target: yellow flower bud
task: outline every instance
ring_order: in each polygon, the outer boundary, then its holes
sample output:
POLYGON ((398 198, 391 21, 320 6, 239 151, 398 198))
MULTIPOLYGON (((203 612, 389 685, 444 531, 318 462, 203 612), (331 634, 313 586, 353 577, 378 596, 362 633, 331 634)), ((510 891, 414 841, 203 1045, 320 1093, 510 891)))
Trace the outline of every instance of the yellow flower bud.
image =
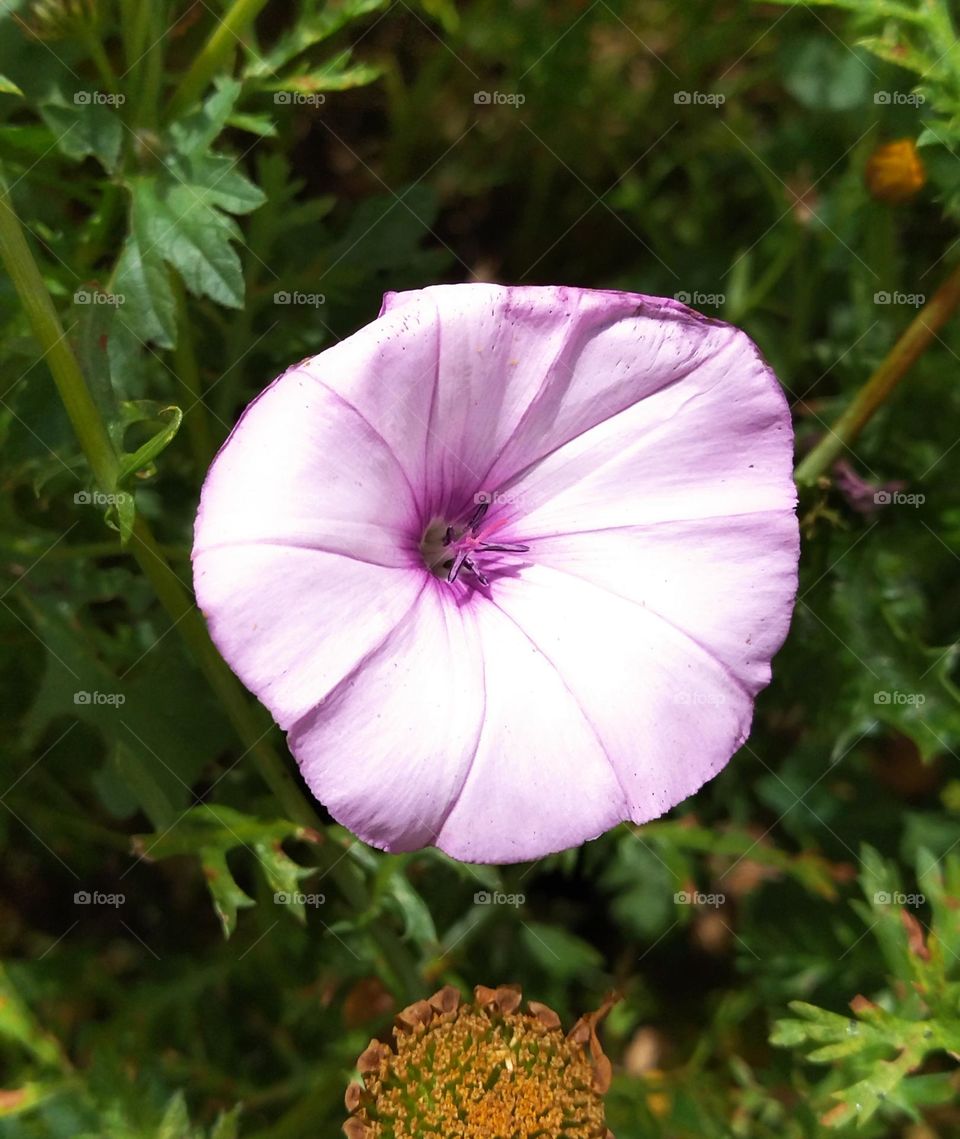
POLYGON ((926 182, 926 172, 913 139, 901 139, 881 145, 874 150, 867 162, 865 174, 866 185, 871 196, 880 201, 892 205, 901 204, 908 201, 916 195, 926 182))

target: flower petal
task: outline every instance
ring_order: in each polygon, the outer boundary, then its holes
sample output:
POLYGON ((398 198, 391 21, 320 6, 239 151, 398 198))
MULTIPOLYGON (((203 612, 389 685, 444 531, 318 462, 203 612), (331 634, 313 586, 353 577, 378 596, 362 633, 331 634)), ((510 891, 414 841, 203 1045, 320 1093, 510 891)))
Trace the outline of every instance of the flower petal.
POLYGON ((194 556, 194 588, 215 644, 245 685, 259 698, 285 730, 314 707, 372 651, 384 642, 416 601, 423 584, 421 573, 378 566, 313 549, 268 544, 221 546, 194 556))
POLYGON ((792 477, 792 433, 785 395, 747 336, 728 326, 711 326, 700 346, 704 356, 683 377, 683 382, 666 385, 554 449, 509 485, 523 518, 520 525, 504 531, 505 535, 522 531, 524 542, 559 533, 586 532, 658 522, 736 516, 764 511, 792 512, 797 499, 792 477))
POLYGON ((484 676, 472 621, 454 602, 445 583, 427 578, 415 604, 397 624, 388 638, 372 652, 312 711, 292 726, 288 739, 308 785, 336 819, 369 844, 393 851, 414 850, 434 842, 467 772, 484 719, 484 676))
MULTIPOLYGON (((434 318, 436 364, 426 443, 425 466, 435 511, 465 509, 478 490, 495 490, 544 455, 666 385, 677 382, 706 357, 705 345, 720 326, 676 303, 637 294, 559 287, 476 285, 433 286, 420 291, 386 296, 384 310, 390 318, 404 317, 418 331, 415 342, 434 318)), ((397 376, 398 386, 412 386, 409 377, 397 376)))
POLYGON ((195 526, 194 589, 216 645, 246 685, 263 701, 283 728, 305 713, 387 635, 413 603, 422 585, 422 562, 410 535, 419 523, 413 495, 392 451, 367 421, 319 381, 294 369, 275 382, 248 408, 209 470, 195 526))
POLYGON ((593 838, 619 820, 649 821, 685 798, 721 769, 748 733, 752 712, 752 696, 726 666, 689 636, 649 610, 580 579, 534 564, 518 579, 498 579, 495 606, 485 606, 479 618, 487 672, 487 714, 476 758, 437 844, 457 857, 473 861, 513 861, 535 857, 593 838), (516 636, 505 635, 504 618, 514 626, 516 636))

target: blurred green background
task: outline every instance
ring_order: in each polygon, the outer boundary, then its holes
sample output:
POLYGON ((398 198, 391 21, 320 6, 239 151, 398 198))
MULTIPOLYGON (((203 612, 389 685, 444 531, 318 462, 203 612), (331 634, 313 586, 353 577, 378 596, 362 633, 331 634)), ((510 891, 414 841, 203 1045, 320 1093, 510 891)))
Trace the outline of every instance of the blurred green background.
POLYGON ((0 733, 0 1137, 289 1139, 338 1133, 356 1055, 402 1005, 441 986, 516 982, 571 1022, 615 986, 624 996, 603 1029, 615 1072, 607 1119, 618 1139, 804 1138, 840 1131, 915 1139, 960 1136, 960 786, 956 640, 960 613, 960 402, 958 322, 949 320, 854 444, 801 498, 804 546, 798 610, 746 746, 703 792, 646 828, 621 827, 581 849, 515 868, 464 867, 431 850, 392 858, 366 848, 303 804, 281 733, 222 677, 185 602, 193 517, 206 465, 247 402, 284 368, 374 319, 384 290, 472 279, 617 288, 670 296, 746 329, 777 371, 794 409, 799 459, 814 447, 954 268, 960 239, 960 53, 947 0, 778 5, 715 0, 302 0, 0 0, 0 170, 100 422, 127 461, 112 486, 90 471, 50 374, 58 351, 36 334, 10 276, 0 272, 0 497, 2 726, 0 733), (874 176, 886 143, 909 139, 913 166, 893 162, 896 203, 874 176), (513 906, 476 902, 478 890, 518 896, 513 906), (312 902, 276 904, 298 890, 312 902))

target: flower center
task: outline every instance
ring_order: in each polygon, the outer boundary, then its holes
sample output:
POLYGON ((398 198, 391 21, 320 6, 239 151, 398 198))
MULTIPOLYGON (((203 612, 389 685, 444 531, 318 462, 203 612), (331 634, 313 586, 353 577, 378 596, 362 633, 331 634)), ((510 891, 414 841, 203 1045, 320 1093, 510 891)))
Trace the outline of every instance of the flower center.
POLYGON ((599 1139, 610 1134, 605 1125, 603 1097, 609 1085, 609 1064, 596 1037, 595 1023, 603 1013, 587 1014, 565 1038, 557 1014, 537 1002, 528 1003, 528 1013, 520 1012, 521 992, 505 985, 496 990, 477 986, 475 1005, 459 1005, 459 994, 449 987, 399 1013, 392 1047, 374 1039, 358 1061, 364 1085, 352 1085, 345 1100, 351 1116, 343 1130, 352 1139, 413 1139, 441 1135, 446 1139, 490 1139, 491 1135, 517 1139, 599 1139))
POLYGON ((480 565, 481 556, 490 553, 523 553, 529 550, 529 545, 517 543, 499 543, 486 540, 504 522, 494 522, 484 527, 482 523, 490 507, 489 496, 484 495, 465 524, 459 525, 436 519, 427 527, 419 546, 426 566, 435 575, 453 584, 465 571, 483 586, 489 586, 489 580, 484 574, 480 565))

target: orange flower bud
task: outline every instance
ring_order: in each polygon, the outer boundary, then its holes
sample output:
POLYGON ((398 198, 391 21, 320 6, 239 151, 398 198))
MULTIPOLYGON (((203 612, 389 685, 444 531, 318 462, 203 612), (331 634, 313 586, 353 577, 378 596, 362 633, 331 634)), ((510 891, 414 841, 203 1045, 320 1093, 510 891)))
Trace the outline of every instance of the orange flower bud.
POLYGON ((874 150, 867 162, 865 174, 866 185, 871 196, 880 201, 892 205, 901 204, 913 198, 926 183, 926 171, 913 139, 901 139, 881 145, 874 150))

